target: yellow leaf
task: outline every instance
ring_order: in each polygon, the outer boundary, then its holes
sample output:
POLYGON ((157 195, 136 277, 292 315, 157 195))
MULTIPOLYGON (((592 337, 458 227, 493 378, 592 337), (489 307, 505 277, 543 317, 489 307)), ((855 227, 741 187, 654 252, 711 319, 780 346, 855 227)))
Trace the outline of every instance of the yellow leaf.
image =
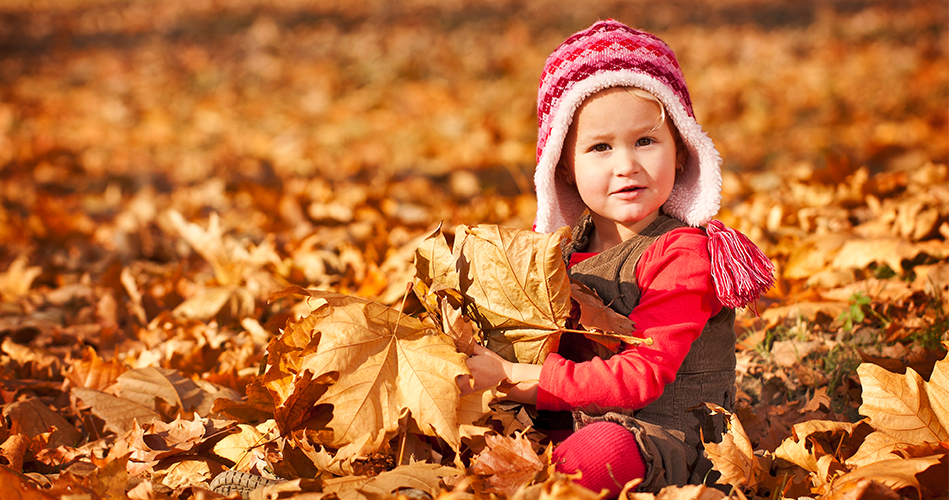
POLYGON ((929 400, 930 406, 933 412, 941 425, 945 429, 949 429, 949 354, 941 360, 936 362, 931 376, 929 382, 925 383, 926 392, 929 400))
POLYGON ((26 295, 31 287, 34 279, 42 274, 42 269, 39 265, 26 267, 29 259, 27 255, 20 255, 12 262, 4 272, 0 273, 0 298, 6 298, 15 299, 26 295))
POLYGON ((717 482, 721 484, 729 484, 733 486, 753 488, 760 483, 764 471, 758 458, 754 454, 753 447, 737 416, 716 405, 705 403, 713 412, 723 414, 728 417, 728 429, 720 443, 703 443, 707 454, 715 469, 721 473, 721 477, 717 482))
POLYGON ((155 467, 158 474, 165 473, 160 483, 172 489, 193 485, 207 481, 214 475, 223 471, 224 467, 220 464, 210 459, 196 456, 185 456, 174 458, 162 463, 160 467, 155 467))
POLYGON ((239 470, 243 470, 242 465, 250 459, 252 454, 252 450, 262 444, 264 436, 258 429, 253 426, 246 424, 238 424, 236 432, 230 433, 214 443, 212 450, 213 455, 234 464, 232 468, 239 470))
POLYGON ((929 442, 946 440, 949 434, 936 417, 930 405, 923 380, 920 375, 909 367, 904 376, 890 372, 874 364, 862 363, 857 370, 863 389, 863 402, 859 409, 860 414, 868 417, 872 426, 877 429, 906 442, 929 442))
POLYGON ((332 373, 339 373, 339 380, 329 387, 315 404, 333 404, 332 420, 326 425, 335 432, 331 446, 340 447, 367 433, 393 433, 399 428, 399 419, 407 410, 424 434, 440 436, 456 449, 460 446, 457 416, 460 392, 455 380, 456 376, 468 374, 464 355, 457 352, 451 340, 431 326, 383 305, 362 299, 325 292, 310 292, 313 297, 327 300, 326 311, 314 327, 322 336, 318 345, 304 356, 302 368, 320 376, 332 373))
POLYGON ((884 460, 893 459, 897 458, 892 452, 903 442, 899 439, 894 437, 884 432, 877 431, 868 435, 855 454, 850 457, 845 461, 847 465, 853 467, 860 467, 884 460))
POLYGON ((570 285, 559 244, 567 236, 565 227, 552 234, 546 234, 491 225, 472 226, 462 226, 456 232, 454 255, 458 255, 458 267, 461 291, 469 302, 468 314, 477 321, 488 338, 487 347, 509 360, 530 363, 542 363, 549 353, 556 351, 560 336, 571 313, 570 285))
POLYGON ((941 457, 937 456, 919 458, 886 460, 873 463, 856 469, 835 479, 832 483, 828 494, 832 494, 836 490, 845 488, 864 479, 870 479, 881 483, 895 490, 899 490, 903 488, 911 488, 919 492, 921 488, 917 475, 934 466, 940 466, 941 457))

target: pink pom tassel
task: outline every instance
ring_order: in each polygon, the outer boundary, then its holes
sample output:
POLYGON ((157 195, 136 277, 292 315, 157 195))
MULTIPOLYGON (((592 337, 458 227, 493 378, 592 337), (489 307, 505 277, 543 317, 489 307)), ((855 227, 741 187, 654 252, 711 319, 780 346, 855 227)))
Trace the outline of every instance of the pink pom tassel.
POLYGON ((706 229, 709 239, 708 246, 711 257, 712 274, 717 295, 724 306, 738 309, 752 303, 763 293, 774 285, 774 266, 758 247, 744 235, 726 226, 719 220, 711 220, 706 229))

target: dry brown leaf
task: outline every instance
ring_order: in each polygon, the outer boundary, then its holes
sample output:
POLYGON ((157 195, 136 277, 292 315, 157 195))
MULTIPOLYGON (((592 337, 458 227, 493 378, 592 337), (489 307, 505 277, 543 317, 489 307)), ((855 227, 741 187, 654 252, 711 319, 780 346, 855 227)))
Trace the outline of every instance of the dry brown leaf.
POLYGON ((456 257, 452 253, 441 231, 441 223, 438 228, 427 237, 418 247, 415 254, 416 281, 414 287, 414 291, 429 313, 438 314, 440 309, 439 291, 448 290, 458 290, 460 286, 459 276, 455 264, 456 257))
POLYGON ((247 500, 275 500, 287 498, 292 498, 300 500, 316 500, 324 498, 333 498, 329 495, 323 495, 323 482, 318 478, 313 479, 309 478, 300 478, 281 482, 256 489, 250 492, 247 500))
POLYGON ((727 423, 728 428, 720 443, 703 443, 707 454, 714 467, 721 475, 717 483, 722 484, 727 484, 738 487, 755 488, 765 472, 756 456, 752 445, 737 416, 716 405, 706 403, 706 405, 714 414, 719 413, 724 415, 728 418, 727 423))
POLYGON ((118 397, 101 391, 76 387, 71 389, 71 394, 87 405, 91 406, 93 414, 105 421, 105 428, 117 434, 122 434, 136 427, 136 423, 143 424, 161 419, 161 415, 153 409, 127 399, 118 397))
POLYGON ((648 493, 631 493, 628 500, 717 500, 727 497, 724 493, 717 489, 702 485, 687 485, 679 486, 673 485, 662 488, 659 493, 654 496, 648 493))
POLYGON ((512 500, 526 500, 536 498, 536 500, 595 500, 601 498, 598 492, 594 492, 580 485, 561 474, 553 474, 546 481, 533 487, 522 490, 515 494, 512 500), (536 488, 536 497, 534 497, 535 492, 529 490, 536 488))
POLYGON ((162 475, 161 484, 169 488, 176 489, 207 482, 215 475, 223 471, 224 467, 215 461, 204 457, 196 456, 177 456, 164 461, 155 469, 157 474, 162 475))
POLYGON ((370 301, 331 293, 310 291, 311 297, 325 300, 326 304, 318 310, 319 321, 313 328, 321 333, 322 337, 315 349, 305 354, 301 367, 319 376, 338 372, 339 380, 328 388, 315 404, 333 404, 333 418, 327 426, 335 431, 331 446, 339 447, 352 442, 367 433, 372 433, 382 440, 382 433, 394 433, 399 427, 399 419, 406 410, 424 434, 440 436, 456 449, 460 446, 457 415, 460 391, 455 382, 456 376, 468 374, 463 354, 457 353, 451 340, 434 328, 395 310, 370 301))
POLYGON ((231 305, 228 311, 233 317, 242 318, 252 315, 254 311, 254 298, 245 289, 235 286, 223 286, 219 287, 209 287, 197 295, 190 297, 173 309, 172 316, 200 320, 209 320, 217 315, 227 305, 231 305))
POLYGON ((622 341, 631 344, 645 343, 651 346, 651 339, 641 339, 629 335, 635 329, 632 321, 626 316, 621 315, 605 305, 595 292, 578 282, 571 281, 571 297, 578 305, 580 309, 579 324, 591 332, 583 334, 588 338, 600 343, 613 352, 619 349, 622 341))
POLYGON ((348 488, 354 489, 357 494, 348 493, 342 488, 335 490, 333 480, 327 480, 324 491, 337 493, 341 499, 352 498, 364 499, 383 498, 398 494, 400 490, 409 488, 423 491, 434 498, 439 495, 441 482, 447 478, 464 475, 464 471, 451 467, 428 463, 417 462, 412 464, 399 466, 392 470, 383 472, 376 476, 368 478, 357 487, 351 482, 337 484, 346 484, 348 488))
POLYGON ((8 267, 4 272, 0 273, 0 298, 13 300, 26 295, 29 291, 35 278, 42 274, 42 267, 38 266, 28 266, 29 257, 24 254, 17 257, 8 267))
POLYGON ((488 340, 487 347, 509 360, 530 363, 542 363, 549 353, 556 351, 560 335, 564 330, 571 311, 570 284, 560 249, 561 240, 568 237, 566 228, 547 234, 490 225, 461 226, 456 232, 454 254, 458 256, 457 266, 460 278, 460 288, 469 303, 466 305, 468 314, 477 321, 488 340))
POLYGON ((889 487, 879 482, 868 479, 863 479, 856 482, 850 482, 833 491, 832 493, 822 496, 822 500, 899 500, 904 498, 889 487))
POLYGON ((931 407, 924 382, 921 376, 909 367, 904 375, 894 374, 874 364, 862 363, 857 370, 863 389, 863 402, 859 410, 860 414, 868 417, 873 427, 905 442, 933 442, 946 440, 949 435, 949 431, 941 425, 931 407))
POLYGON ((27 377, 32 378, 44 379, 48 380, 59 375, 63 370, 63 360, 45 350, 29 346, 19 344, 9 337, 5 337, 0 345, 0 350, 10 356, 11 359, 27 368, 27 377))
POLYGON ((813 352, 822 348, 823 342, 815 340, 807 341, 801 341, 793 339, 785 341, 774 341, 770 354, 775 364, 781 367, 789 367, 797 365, 803 359, 813 352))
POLYGON ((182 376, 177 370, 155 367, 146 367, 127 371, 118 377, 119 385, 117 395, 142 406, 160 411, 162 409, 158 400, 162 400, 166 404, 185 412, 191 412, 202 406, 205 401, 203 391, 193 380, 182 376))
POLYGON ((932 467, 940 466, 940 456, 920 458, 887 460, 872 463, 855 469, 834 479, 827 494, 832 495, 836 490, 841 490, 852 484, 867 479, 877 481, 893 489, 898 491, 904 488, 911 488, 919 493, 921 486, 917 476, 932 467))
POLYGON ((11 470, 18 473, 22 471, 24 456, 30 444, 30 438, 21 433, 16 433, 9 436, 0 446, 0 458, 2 458, 2 464, 6 465, 11 470))
POLYGON ((37 398, 30 398, 25 400, 13 402, 4 406, 2 412, 5 421, 10 423, 10 434, 21 433, 31 438, 52 431, 49 441, 53 447, 60 445, 75 446, 82 438, 80 432, 60 414, 51 410, 37 398))
POLYGON ((257 427, 246 424, 237 424, 235 432, 229 433, 214 443, 212 449, 213 456, 225 462, 229 462, 232 468, 238 470, 246 470, 246 466, 251 461, 253 450, 265 443, 265 435, 257 427))
POLYGON ((850 457, 846 459, 846 464, 851 467, 862 467, 876 462, 898 458, 893 452, 904 442, 902 440, 884 432, 876 431, 867 436, 857 451, 850 457))
POLYGON ((930 407, 943 429, 949 429, 949 355, 935 363, 929 381, 924 384, 930 407))
POLYGON ((518 489, 531 483, 538 473, 544 469, 544 463, 534 451, 529 439, 522 434, 514 437, 494 435, 485 435, 487 448, 472 460, 473 464, 468 470, 472 473, 485 477, 485 492, 500 494, 510 497, 514 495, 518 489))
POLYGON ((104 361, 91 346, 87 346, 83 351, 82 359, 71 362, 69 368, 64 375, 75 387, 79 387, 104 391, 115 383, 119 375, 120 375, 129 369, 117 360, 109 361, 104 361))
POLYGON ((5 467, 0 467, 0 498, 7 500, 54 500, 62 498, 58 495, 48 493, 37 487, 36 484, 26 479, 26 476, 11 471, 5 467))
POLYGON ((761 316, 767 323, 767 328, 772 328, 783 323, 787 320, 795 320, 799 318, 803 318, 812 321, 820 315, 823 315, 830 318, 838 318, 850 305, 845 301, 824 301, 822 302, 802 302, 794 304, 774 307, 770 307, 762 312, 761 316))

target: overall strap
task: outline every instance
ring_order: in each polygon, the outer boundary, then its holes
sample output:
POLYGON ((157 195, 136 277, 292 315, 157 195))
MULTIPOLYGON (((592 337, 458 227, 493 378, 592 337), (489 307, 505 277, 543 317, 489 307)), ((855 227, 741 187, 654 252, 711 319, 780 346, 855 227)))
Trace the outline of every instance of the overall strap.
MULTIPOLYGON (((640 299, 640 291, 635 278, 635 268, 644 251, 662 235, 677 228, 687 225, 671 216, 661 215, 639 234, 615 246, 574 265, 568 271, 570 277, 593 289, 604 302, 617 312, 625 316, 629 315, 640 299)), ((587 213, 574 228, 573 238, 564 248, 565 259, 569 261, 570 255, 585 248, 593 228, 592 220, 587 213)))

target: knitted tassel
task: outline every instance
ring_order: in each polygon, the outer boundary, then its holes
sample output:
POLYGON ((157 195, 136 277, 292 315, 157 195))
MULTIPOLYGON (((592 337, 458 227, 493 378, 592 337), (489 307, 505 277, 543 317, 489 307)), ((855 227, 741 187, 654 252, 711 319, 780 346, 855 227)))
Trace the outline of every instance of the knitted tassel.
POLYGON ((727 227, 720 220, 710 220, 706 230, 709 237, 708 246, 711 258, 712 275, 718 297, 724 306, 736 309, 751 304, 757 316, 757 310, 754 306, 754 301, 764 292, 771 288, 775 282, 773 265, 757 246, 741 233, 727 227))

